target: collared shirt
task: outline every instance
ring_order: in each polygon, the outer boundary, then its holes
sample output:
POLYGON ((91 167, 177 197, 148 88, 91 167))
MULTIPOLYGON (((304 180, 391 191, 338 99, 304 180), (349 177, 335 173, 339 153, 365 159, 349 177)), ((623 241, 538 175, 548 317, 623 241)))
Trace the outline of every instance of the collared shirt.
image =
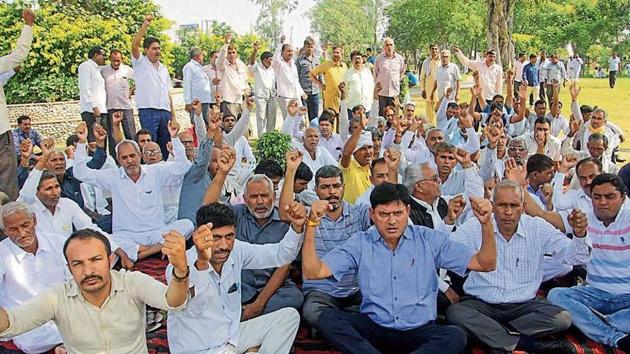
MULTIPOLYGON (((448 88, 452 88, 453 90, 449 99, 454 99, 456 94, 456 90, 457 82, 461 80, 461 76, 459 68, 456 64, 452 63, 448 63, 446 66, 440 65, 437 68, 436 72, 437 94, 437 98, 443 97, 445 95, 448 88)), ((429 92, 431 92, 432 86, 429 92)))
POLYGON ((101 74, 104 78, 107 97, 107 109, 131 109, 133 108, 130 89, 130 80, 134 80, 134 70, 129 66, 122 63, 117 71, 111 65, 101 66, 101 74))
POLYGON ((296 65, 300 84, 305 93, 309 94, 316 94, 320 93, 319 86, 315 85, 311 79, 309 73, 320 63, 317 59, 313 54, 311 57, 301 56, 296 59, 296 65))
POLYGON ((620 69, 620 58, 618 57, 610 57, 608 61, 609 69, 609 71, 619 71, 620 69))
POLYGON ((484 196, 483 181, 478 172, 478 168, 475 166, 463 169, 453 169, 446 180, 442 185, 441 189, 443 196, 455 196, 459 194, 464 194, 464 196, 472 195, 481 198, 484 196))
POLYGON ((523 77, 523 70, 526 63, 525 61, 521 62, 520 60, 516 60, 514 63, 514 81, 519 83, 522 81, 523 77))
POLYGON ((355 160, 354 156, 352 156, 349 166, 346 168, 339 166, 342 171, 344 179, 344 193, 343 200, 351 204, 354 204, 357 198, 372 185, 370 178, 371 173, 370 169, 370 165, 362 166, 355 160))
MULTIPOLYGON (((324 214, 320 222, 320 226, 316 229, 315 240, 316 252, 321 259, 334 249, 343 245, 350 237, 359 232, 367 230, 370 226, 369 209, 370 205, 351 205, 344 201, 341 205, 342 211, 340 216, 336 221, 324 214)), ((338 298, 349 296, 359 291, 356 274, 353 272, 349 272, 336 282, 330 279, 310 280, 304 280, 303 291, 307 293, 312 290, 317 290, 338 298)))
POLYGON ((539 84, 539 70, 537 65, 529 63, 524 66, 522 74, 522 79, 526 81, 529 87, 537 87, 539 84))
POLYGON ((219 68, 215 65, 209 64, 205 66, 203 66, 204 73, 205 72, 208 77, 210 83, 211 91, 211 98, 210 103, 216 103, 215 94, 216 92, 219 88, 219 84, 215 85, 214 83, 213 85, 213 80, 218 79, 220 80, 222 76, 222 71, 218 69, 219 68))
POLYGON ((221 51, 217 60, 217 66, 223 73, 219 87, 223 101, 230 103, 243 103, 243 98, 244 90, 248 88, 247 79, 247 66, 239 59, 237 57, 235 63, 230 63, 227 57, 227 51, 228 45, 226 44, 221 51))
MULTIPOLYGON (((495 219, 493 217, 494 231, 497 250, 496 270, 489 272, 471 272, 464 284, 466 294, 474 296, 488 303, 518 303, 527 301, 534 298, 543 278, 543 265, 545 255, 550 255, 559 263, 572 265, 583 264, 589 261, 590 250, 588 237, 570 239, 556 228, 541 218, 535 218, 522 214, 515 233, 508 242, 500 232, 495 219)), ((476 218, 471 218, 451 234, 451 239, 465 244, 476 251, 481 250, 482 238, 482 226, 476 218)))
POLYGON ((323 74, 326 86, 324 92, 324 108, 329 108, 337 112, 339 111, 341 96, 338 86, 342 81, 347 68, 345 63, 341 61, 338 63, 334 63, 331 59, 315 67, 311 72, 313 75, 317 76, 323 74))
POLYGON ((386 56, 385 53, 381 53, 376 57, 374 65, 374 74, 375 82, 381 83, 381 91, 377 93, 379 96, 390 97, 397 97, 400 93, 400 83, 402 75, 404 74, 406 65, 404 59, 400 54, 396 53, 391 57, 386 56))
POLYGON ((338 161, 340 159, 344 144, 343 140, 339 134, 333 132, 329 138, 327 138, 322 135, 320 137, 319 145, 327 149, 330 154, 338 161))
MULTIPOLYGON (((545 155, 549 156, 554 161, 562 161, 561 148, 561 144, 559 140, 555 137, 550 135, 548 138, 544 148, 545 155)), ((526 147, 528 150, 528 155, 530 156, 537 153, 538 146, 534 137, 534 132, 530 132, 520 136, 525 139, 526 147)))
POLYGON ((203 103, 210 103, 212 98, 211 83, 202 65, 195 60, 191 59, 187 64, 185 64, 182 70, 183 75, 184 103, 187 104, 191 104, 194 99, 197 98, 203 103))
POLYGON ((336 280, 340 280, 350 271, 356 272, 363 299, 360 312, 368 316, 375 322, 384 327, 397 330, 406 330, 419 327, 436 319, 437 268, 444 268, 463 275, 475 251, 460 243, 450 240, 448 234, 422 227, 409 225, 405 229, 395 250, 391 250, 385 243, 376 228, 372 227, 366 231, 356 233, 341 246, 328 253, 323 260, 328 266, 336 280))
POLYGON ((536 65, 538 69, 539 73, 539 82, 541 83, 545 82, 546 78, 546 65, 550 63, 549 59, 544 59, 546 60, 542 61, 539 59, 541 58, 537 59, 536 65))
POLYGON ((296 65, 294 60, 287 61, 282 58, 282 49, 283 43, 279 43, 274 53, 272 61, 272 66, 275 72, 277 91, 278 97, 293 99, 298 99, 305 94, 305 93, 301 86, 296 65))
POLYGON ((100 71, 98 64, 91 59, 89 59, 78 66, 78 77, 80 96, 80 112, 92 112, 94 108, 98 108, 101 113, 107 113, 107 96, 105 88, 105 81, 100 71))
POLYGON ((568 67, 568 75, 569 79, 578 79, 580 74, 583 63, 582 59, 578 57, 579 58, 571 58, 568 62, 567 69, 568 67))
POLYGON ((563 184, 566 173, 556 172, 552 182, 554 190, 552 196, 552 200, 555 211, 570 211, 574 209, 579 209, 585 212, 593 209, 591 199, 581 187, 577 190, 570 189, 565 192, 563 190, 563 184))
MULTIPOLYGON (((306 149, 302 143, 297 143, 292 146, 302 152, 302 162, 307 165, 313 174, 314 176, 320 168, 327 165, 332 165, 337 166, 338 162, 328 151, 327 149, 323 147, 318 145, 315 152, 315 158, 312 158, 310 154, 306 149)), ((311 189, 315 189, 315 179, 313 178, 308 184, 307 188, 311 189)))
POLYGON ((555 64, 550 61, 545 67, 546 72, 545 75, 545 81, 547 85, 551 85, 553 80, 557 80, 559 84, 562 84, 567 78, 566 70, 564 65, 560 60, 555 64))
POLYGON ((425 58, 421 66, 420 81, 419 87, 423 90, 427 91, 429 96, 433 88, 436 81, 437 69, 441 65, 439 57, 433 60, 430 56, 425 58))
POLYGON ((14 146, 15 151, 17 156, 20 156, 20 146, 22 142, 26 139, 30 140, 33 146, 41 146, 42 138, 40 134, 35 130, 31 128, 28 133, 23 132, 19 127, 12 130, 12 134, 14 146))
POLYGON ((149 108, 170 111, 170 100, 169 95, 171 88, 171 80, 167 68, 160 61, 157 68, 146 56, 142 55, 137 59, 132 57, 132 65, 135 73, 136 87, 136 92, 135 99, 138 109, 149 108))
MULTIPOLYGON (((281 235, 283 239, 278 243, 262 245, 257 245, 236 240, 227 261, 223 265, 220 275, 210 266, 208 270, 198 271, 194 264, 197 259, 197 253, 194 247, 187 251, 187 257, 190 268, 190 287, 194 287, 195 293, 184 310, 179 312, 169 313, 168 320, 168 340, 171 351, 175 353, 190 353, 201 354, 212 353, 228 345, 236 347, 239 340, 239 326, 241 322, 241 275, 243 270, 250 269, 259 269, 282 266, 294 260, 300 249, 302 238, 290 227, 286 233, 281 235), (212 327, 212 331, 207 330, 212 327)), ((172 265, 166 271, 168 281, 172 273, 172 265)))
POLYGON ((347 103, 350 108, 354 107, 357 105, 362 105, 368 110, 372 103, 374 92, 374 80, 371 71, 366 67, 364 67, 360 70, 351 67, 344 73, 342 81, 346 83, 347 99, 347 103))
POLYGON ((102 232, 98 226, 94 224, 89 216, 72 200, 65 198, 60 198, 58 203, 55 207, 55 211, 53 215, 49 209, 45 207, 38 198, 33 202, 28 203, 37 218, 37 223, 36 230, 39 232, 53 232, 68 238, 73 232, 73 230, 80 230, 88 228, 102 232))
POLYGON ((140 272, 112 271, 111 272, 111 293, 100 308, 86 301, 74 281, 56 285, 20 307, 7 310, 10 324, 9 328, 0 334, 4 338, 28 331, 40 323, 53 320, 61 333, 64 345, 68 352, 80 354, 85 353, 147 353, 145 329, 145 310, 147 305, 165 310, 174 311, 184 307, 185 303, 176 308, 169 306, 166 297, 167 287, 163 284, 147 275, 140 272))
POLYGON ((479 75, 480 83, 483 93, 485 99, 489 101, 496 95, 502 93, 503 83, 503 70, 501 66, 495 63, 490 66, 486 66, 485 60, 471 60, 465 57, 462 53, 458 51, 457 55, 462 64, 473 70, 478 71, 479 75))
POLYGON ((364 205, 371 206, 370 197, 371 194, 375 187, 376 186, 372 185, 362 194, 357 198, 354 205, 364 205))
MULTIPOLYGON (((5 72, 13 69, 21 64, 26 58, 30 50, 33 39, 32 26, 24 25, 22 29, 21 34, 14 49, 10 54, 0 57, 0 72, 5 72)), ((0 134, 3 134, 11 129, 4 91, 2 86, 0 86, 0 134)))
MULTIPOLYGON (((551 122, 551 135, 557 138, 560 134, 560 132, 563 132, 565 137, 569 133, 570 129, 569 122, 565 117, 560 114, 554 118, 550 111, 545 115, 551 122)), ((534 127, 534 125, 531 126, 534 127)))
POLYGON ((250 72, 254 78, 254 87, 253 91, 255 98, 262 99, 270 98, 275 97, 276 93, 276 88, 275 73, 271 65, 267 69, 262 63, 258 62, 253 65, 250 65, 248 68, 250 72))
POLYGON ((159 229, 165 225, 165 220, 161 187, 173 184, 179 180, 190 168, 191 162, 186 158, 184 148, 179 138, 172 138, 173 148, 175 158, 173 162, 151 165, 142 165, 139 179, 135 182, 129 178, 122 167, 118 169, 94 170, 87 168, 85 163, 86 155, 85 144, 78 144, 75 155, 74 175, 85 183, 91 184, 105 191, 111 191, 113 203, 116 207, 116 211, 113 215, 112 226, 114 233, 118 231, 133 232, 145 232, 159 229))

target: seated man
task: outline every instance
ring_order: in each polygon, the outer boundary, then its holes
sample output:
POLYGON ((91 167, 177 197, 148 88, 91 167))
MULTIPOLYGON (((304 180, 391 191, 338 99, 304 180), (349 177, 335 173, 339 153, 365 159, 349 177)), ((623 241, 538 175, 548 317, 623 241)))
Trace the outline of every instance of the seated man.
MULTIPOLYGON (((189 265, 191 272, 191 289, 192 297, 184 311, 171 313, 168 317, 168 340, 171 352, 176 353, 202 352, 207 353, 243 353, 252 348, 258 348, 257 352, 285 354, 289 353, 299 325, 299 315, 294 308, 285 308, 248 320, 241 322, 241 306, 240 295, 241 271, 245 269, 259 269, 282 266, 294 260, 300 249, 301 237, 306 219, 306 211, 303 205, 295 202, 285 206, 291 218, 291 227, 278 244, 256 245, 234 239, 238 233, 235 214, 229 206, 217 203, 202 206, 197 213, 197 225, 201 225, 192 236, 195 246, 188 251, 189 265)), ((171 266, 165 271, 170 282, 171 266)))
MULTIPOLYGON (((371 162, 370 169, 370 182, 373 184, 356 200, 355 205, 369 205, 369 198, 374 188, 379 185, 386 182, 397 183, 399 176, 399 171, 401 164, 402 155, 399 149, 394 147, 390 147, 385 151, 384 156, 376 159, 371 162)), ((372 135, 374 138, 374 133, 372 135)))
MULTIPOLYGON (((565 341, 541 340, 540 338, 565 330, 571 325, 570 317, 566 311, 543 300, 536 299, 536 293, 543 279, 543 263, 546 254, 551 254, 557 261, 572 265, 586 263, 590 255, 590 248, 586 233, 586 215, 578 210, 573 211, 568 219, 573 228, 574 239, 570 239, 543 219, 523 215, 524 191, 520 185, 510 180, 503 180, 495 186, 493 198, 493 222, 496 226, 494 232, 497 248, 497 269, 491 273, 470 272, 464 284, 464 292, 469 296, 457 304, 451 305, 447 311, 448 321, 463 328, 494 350, 510 353, 517 348, 528 352, 545 353, 574 353, 572 345, 565 341)), ((474 249, 479 249, 482 243, 481 228, 477 220, 471 219, 462 225, 451 235, 451 239, 461 242, 474 249)))
POLYGON ((599 159, 591 157, 580 160, 575 166, 575 173, 579 182, 580 189, 576 190, 570 189, 563 192, 563 184, 565 176, 572 164, 567 162, 569 161, 565 155, 553 179, 553 189, 552 200, 555 211, 561 211, 573 209, 579 209, 585 212, 592 211, 591 188, 591 184, 594 179, 602 173, 602 163, 599 159))
MULTIPOLYGON (((20 306, 56 284, 65 282, 69 277, 65 261, 62 254, 61 247, 66 238, 52 233, 37 232, 35 228, 37 220, 27 205, 21 202, 10 202, 0 208, 0 227, 8 237, 0 242, 0 306, 6 309, 12 309, 20 306)), ((47 322, 29 332, 11 338, 15 345, 22 351, 28 354, 46 352, 60 345, 62 341, 59 331, 53 322, 47 322)))
POLYGON ((12 133, 14 148, 17 156, 20 156, 20 146, 23 140, 29 139, 34 146, 42 147, 43 140, 38 132, 31 127, 31 117, 24 115, 17 118, 17 127, 11 131, 12 133))
POLYGON ((12 309, 0 308, 0 338, 9 338, 29 331, 48 321, 53 321, 59 330, 65 347, 69 353, 91 353, 98 352, 127 353, 147 353, 145 329, 145 309, 147 305, 170 311, 179 310, 186 305, 189 286, 188 279, 189 271, 186 257, 184 236, 175 231, 171 231, 164 236, 164 246, 162 250, 173 266, 173 281, 167 286, 143 273, 110 270, 110 263, 113 259, 109 242, 101 233, 88 229, 75 232, 68 238, 63 246, 63 252, 74 281, 58 284, 43 292, 24 304, 12 309))
POLYGON ((549 184, 552 180, 555 174, 554 161, 548 156, 541 154, 534 154, 529 157, 526 164, 528 185, 527 186, 527 192, 531 195, 533 200, 542 208, 549 211, 553 211, 554 209, 551 196, 547 192, 551 190, 551 186, 549 184))
MULTIPOLYGON (((241 241, 259 245, 279 243, 291 226, 283 220, 274 204, 275 196, 273 189, 273 183, 269 177, 261 174, 254 174, 248 178, 245 184, 244 197, 245 204, 233 205, 232 208, 236 218, 237 233, 236 238, 241 241)), ((286 307, 301 308, 303 301, 303 295, 293 282, 287 278, 289 268, 288 264, 281 267, 251 270, 243 270, 242 275, 242 286, 241 297, 243 305, 242 321, 248 320, 286 307)), ((236 160, 236 154, 234 150, 228 147, 224 147, 219 157, 218 164, 218 170, 204 197, 203 205, 217 202, 224 182, 236 160)))
POLYGON ((177 136, 179 125, 175 120, 170 120, 168 126, 176 158, 171 164, 140 165, 140 149, 135 141, 124 140, 116 146, 117 160, 121 166, 119 169, 93 170, 86 167, 86 155, 87 130, 84 124, 76 131, 80 141, 77 147, 74 170, 75 175, 85 183, 91 184, 111 193, 114 208, 112 225, 114 241, 124 250, 132 261, 145 258, 161 251, 163 239, 162 234, 170 230, 175 230, 188 237, 193 231, 193 224, 188 220, 178 220, 170 224, 165 224, 162 190, 164 186, 170 185, 181 179, 189 169, 191 164, 186 158, 183 145, 177 136))
POLYGON ((437 167, 437 171, 442 184, 442 194, 450 196, 454 196, 460 194, 465 194, 466 196, 483 197, 483 181, 479 175, 478 169, 471 160, 471 156, 469 152, 463 149, 444 142, 440 142, 435 147, 435 163, 437 167), (454 169, 458 163, 461 165, 462 169, 454 169))
POLYGON ((593 242, 593 251, 591 259, 587 266, 587 285, 552 289, 548 297, 550 302, 565 309, 570 313, 574 325, 588 337, 600 343, 620 349, 626 353, 630 353, 630 281, 630 267, 630 255, 628 243, 630 239, 630 210, 626 199, 627 191, 620 177, 612 174, 601 174, 594 179, 591 184, 592 211, 587 211, 589 235, 593 242))
POLYGON ((329 207, 328 203, 320 203, 312 208, 308 218, 302 254, 304 278, 310 280, 331 278, 338 281, 349 272, 356 272, 363 299, 359 314, 335 310, 327 310, 318 317, 322 336, 345 353, 374 353, 391 352, 394 347, 397 353, 440 353, 453 354, 462 352, 466 343, 465 333, 459 327, 435 325, 437 281, 435 269, 446 268, 463 275, 466 269, 478 271, 493 271, 496 266, 496 253, 490 200, 473 198, 473 211, 482 224, 482 246, 477 253, 460 243, 450 240, 448 234, 418 226, 408 225, 409 213, 409 194, 404 186, 384 183, 374 189, 371 196, 370 216, 375 226, 366 231, 355 233, 342 245, 332 250, 322 259, 317 255, 315 234, 316 230, 329 207))
POLYGON ((364 131, 368 123, 367 119, 363 114, 359 120, 359 125, 352 133, 345 143, 339 165, 343 173, 346 185, 345 186, 344 200, 349 203, 354 204, 357 198, 370 187, 371 183, 369 179, 370 173, 370 164, 374 156, 373 149, 373 143, 370 131, 364 131))

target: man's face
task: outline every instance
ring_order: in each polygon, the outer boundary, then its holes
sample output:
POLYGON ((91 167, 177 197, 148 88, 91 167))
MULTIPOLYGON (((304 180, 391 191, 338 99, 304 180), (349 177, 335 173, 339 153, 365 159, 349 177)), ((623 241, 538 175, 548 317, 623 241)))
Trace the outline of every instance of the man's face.
POLYGON ((34 215, 30 216, 24 212, 18 211, 3 218, 5 230, 4 232, 13 243, 22 249, 28 252, 32 252, 36 251, 37 245, 37 238, 35 232, 35 228, 37 223, 34 215))
POLYGON ((119 147, 118 154, 117 158, 119 163, 123 168, 128 176, 134 176, 140 174, 140 153, 130 144, 124 144, 119 147))
POLYGON ((208 169, 210 173, 212 176, 216 176, 216 174, 218 171, 218 159, 221 151, 218 147, 214 147, 212 151, 212 154, 210 163, 208 169))
POLYGON ((496 54, 488 53, 485 58, 486 59, 486 63, 487 65, 491 65, 495 63, 496 61, 496 54))
MULTIPOLYGON (((161 150, 158 144, 153 142, 148 142, 145 146, 143 150, 143 158, 146 164, 149 165, 155 164, 161 162, 163 158, 162 155, 161 150)), ((136 151, 133 148, 131 149, 136 151)))
POLYGON ((53 173, 57 176, 63 176, 66 170, 66 164, 65 155, 60 152, 53 152, 48 160, 46 165, 46 169, 53 173))
POLYGON ((110 64, 113 69, 117 70, 120 68, 122 61, 122 57, 121 53, 120 53, 115 52, 110 54, 110 64))
POLYGON ((456 117, 460 116, 459 115, 459 106, 455 106, 453 107, 447 107, 446 114, 449 119, 455 116, 456 117))
POLYGON ((226 133, 232 132, 231 131, 236 124, 236 120, 235 117, 231 116, 227 116, 223 118, 223 128, 226 133))
POLYGON ((497 152, 500 153, 504 153, 506 148, 507 138, 504 131, 502 129, 499 134, 499 139, 497 143, 497 152))
POLYGON ((359 68, 364 62, 363 56, 359 54, 356 54, 352 59, 353 66, 356 68, 359 68))
POLYGON ((515 141, 517 142, 510 142, 509 144, 508 151, 508 155, 509 157, 514 159, 517 164, 523 164, 526 159, 527 159, 528 153, 527 149, 524 143, 519 141, 515 141))
POLYGON ((535 114, 539 117, 541 117, 545 115, 546 111, 546 104, 544 103, 539 103, 541 104, 536 104, 534 108, 535 114))
POLYGON ((332 177, 330 178, 319 178, 316 187, 316 194, 320 200, 327 200, 332 208, 332 210, 336 210, 340 207, 344 192, 344 187, 340 177, 332 177))
POLYGON ((616 190, 614 186, 610 183, 607 183, 593 187, 591 195, 594 213, 600 221, 611 221, 615 219, 624 202, 625 198, 623 194, 616 190))
POLYGON ((373 156, 373 147, 371 146, 364 146, 353 153, 353 155, 355 159, 361 166, 366 166, 370 164, 372 160, 373 156))
POLYGON ((449 64, 450 62, 450 55, 445 53, 440 55, 441 60, 441 64, 445 66, 449 64))
POLYGON ((441 180, 436 172, 430 168, 425 167, 423 170, 423 174, 425 177, 421 180, 416 183, 417 192, 421 193, 420 197, 423 197, 433 202, 441 196, 441 180))
POLYGON ((31 127, 31 120, 29 119, 24 119, 19 125, 20 130, 25 133, 27 133, 30 131, 31 127))
POLYGON ((443 132, 438 130, 434 130, 427 134, 426 143, 428 148, 431 152, 435 152, 435 146, 439 143, 444 141, 444 136, 443 132))
POLYGON ((372 141, 373 144, 372 149, 374 155, 380 155, 381 148, 382 146, 382 142, 381 138, 373 138, 372 141))
POLYGON ((305 190, 308 186, 309 181, 304 180, 302 179, 296 178, 294 182, 294 193, 296 193, 298 194, 305 190))
POLYGON ((436 46, 431 46, 430 49, 430 54, 432 58, 438 58, 439 54, 438 47, 436 46))
POLYGON ((384 41, 383 50, 387 55, 391 56, 394 52, 395 48, 393 40, 389 39, 388 39, 384 41))
POLYGON ((194 144, 193 138, 191 134, 187 132, 184 132, 179 135, 180 142, 184 145, 187 158, 191 161, 195 160, 196 154, 196 150, 194 144))
POLYGON ((306 44, 303 49, 304 49, 304 54, 306 57, 310 57, 313 54, 314 46, 313 44, 306 44))
POLYGON ((606 122, 606 120, 602 111, 596 111, 591 114, 591 118, 590 120, 592 128, 597 129, 601 128, 606 122))
POLYGON ((212 65, 216 65, 216 61, 218 58, 218 53, 213 53, 210 59, 210 61, 212 65))
POLYGON ((37 189, 36 196, 42 203, 45 207, 50 208, 54 208, 58 204, 60 197, 61 193, 61 189, 58 180, 55 178, 50 178, 42 182, 37 189))
POLYGON ((439 172, 446 175, 450 174, 453 169, 456 165, 457 161, 455 157, 455 153, 443 150, 435 154, 435 161, 439 172))
POLYGON ((520 193, 516 190, 512 188, 502 188, 496 191, 493 207, 494 216, 500 231, 514 231, 517 227, 518 223, 523 212, 523 202, 520 193))
POLYGON ((149 46, 150 47, 145 49, 145 53, 147 57, 150 61, 155 63, 156 62, 161 58, 161 47, 159 43, 158 42, 154 42, 149 46))
POLYGON ((138 136, 138 144, 141 150, 142 150, 147 143, 152 141, 151 135, 149 134, 142 134, 138 136))
POLYGON ((214 241, 212 248, 212 253, 210 261, 211 265, 220 265, 224 263, 228 260, 230 254, 233 248, 236 236, 235 231, 235 225, 227 225, 220 227, 211 229, 214 241))
POLYGON ((262 63, 265 68, 269 68, 271 66, 272 62, 272 57, 269 57, 264 59, 263 58, 262 63))
POLYGON ((551 56, 551 59, 550 59, 553 64, 557 64, 558 61, 558 57, 555 55, 551 56))
POLYGON ((231 47, 230 47, 227 52, 227 58, 230 63, 233 64, 236 62, 237 56, 237 52, 235 48, 231 47))
POLYGON ((555 173, 554 169, 555 168, 551 167, 549 168, 544 170, 540 172, 535 171, 532 173, 531 184, 535 186, 539 186, 551 182, 555 173))
POLYGON ((603 140, 595 140, 593 141, 588 141, 587 143, 587 147, 591 157, 598 158, 600 158, 604 153, 606 149, 606 147, 603 140))
POLYGON ((410 208, 401 201, 394 201, 394 202, 379 205, 374 208, 370 208, 370 217, 379 233, 385 240, 396 240, 401 237, 408 223, 410 208))
POLYGON ((539 133, 540 134, 544 134, 547 140, 550 134, 550 127, 548 123, 536 123, 535 126, 535 131, 539 133))
POLYGON ((383 162, 384 163, 377 163, 372 170, 370 178, 371 183, 375 186, 378 186, 385 182, 387 182, 389 177, 387 164, 383 162))
POLYGON ((580 165, 580 168, 576 172, 580 186, 583 190, 586 195, 591 196, 591 183, 597 176, 601 174, 601 172, 596 164, 589 162, 584 164, 580 165))
POLYGON ((104 51, 101 51, 97 53, 92 58, 95 63, 99 65, 104 65, 105 61, 104 51))
POLYGON ((331 135, 332 131, 332 126, 330 122, 328 121, 321 121, 319 124, 319 128, 321 135, 325 137, 329 137, 331 135))
POLYGON ((288 61, 292 59, 293 55, 293 50, 291 46, 290 45, 286 45, 282 51, 282 56, 285 61, 288 61))
POLYGON ((413 105, 407 104, 404 109, 404 113, 405 117, 409 120, 413 119, 415 112, 415 108, 413 105))
POLYGON ((303 139, 304 148, 309 152, 314 153, 317 149, 317 148, 319 141, 319 132, 314 128, 309 127, 305 131, 303 139))
POLYGON ((66 254, 69 269, 75 281, 83 293, 96 293, 103 290, 108 289, 111 282, 110 267, 110 259, 107 254, 105 246, 100 240, 91 238, 86 240, 76 239, 70 242, 66 250, 66 254))
POLYGON ((536 57, 533 57, 529 59, 529 62, 533 65, 536 63, 537 59, 536 57))
POLYGON ((251 181, 247 184, 244 196, 245 197, 245 201, 250 212, 257 219, 265 219, 269 217, 273 211, 274 193, 264 181, 251 181))
POLYGON ((334 49, 333 48, 332 56, 332 60, 335 62, 339 62, 343 59, 342 58, 343 53, 342 48, 338 47, 334 49))

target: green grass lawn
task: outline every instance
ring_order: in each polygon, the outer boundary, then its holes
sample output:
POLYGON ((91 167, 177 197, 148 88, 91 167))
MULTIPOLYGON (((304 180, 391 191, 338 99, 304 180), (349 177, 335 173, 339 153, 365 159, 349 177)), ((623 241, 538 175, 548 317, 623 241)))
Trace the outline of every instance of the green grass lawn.
MULTIPOLYGON (((609 88, 607 78, 586 78, 580 79, 579 84, 582 88, 579 100, 579 104, 586 104, 592 106, 597 106, 606 110, 608 115, 608 119, 621 127, 625 133, 626 140, 621 146, 622 151, 621 156, 630 162, 630 77, 618 78, 614 89, 609 88)), ((567 87, 561 88, 560 95, 560 99, 564 104, 562 111, 567 118, 570 116, 570 106, 571 98, 567 87)), ((412 99, 417 105, 417 114, 424 114, 425 110, 425 105, 423 100, 417 95, 413 95, 412 99)), ((462 89, 460 96, 460 100, 470 100, 470 93, 469 89, 462 89)))

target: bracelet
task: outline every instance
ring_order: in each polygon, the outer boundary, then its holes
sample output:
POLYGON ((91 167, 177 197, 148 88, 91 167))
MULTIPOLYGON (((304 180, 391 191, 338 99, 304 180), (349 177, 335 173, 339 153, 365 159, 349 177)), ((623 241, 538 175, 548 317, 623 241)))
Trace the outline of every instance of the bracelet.
POLYGON ((186 274, 182 277, 177 276, 175 272, 175 268, 173 268, 172 275, 173 275, 173 279, 177 282, 182 282, 189 278, 190 273, 190 269, 187 265, 186 272, 186 274))
POLYGON ((318 227, 320 223, 319 221, 317 222, 315 222, 309 219, 307 219, 307 226, 310 227, 318 227))

